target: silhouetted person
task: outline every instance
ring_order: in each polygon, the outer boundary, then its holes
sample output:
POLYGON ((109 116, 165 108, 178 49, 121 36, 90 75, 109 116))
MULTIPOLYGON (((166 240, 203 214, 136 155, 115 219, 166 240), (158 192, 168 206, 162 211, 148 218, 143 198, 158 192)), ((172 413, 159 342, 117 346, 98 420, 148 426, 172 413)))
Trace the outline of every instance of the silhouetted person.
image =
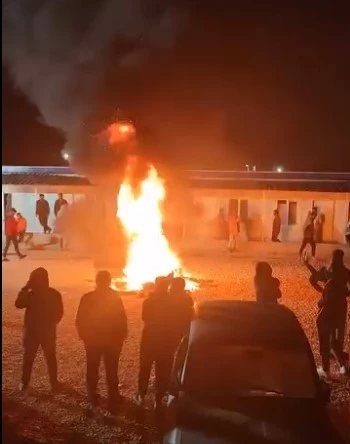
POLYGON ((347 244, 350 245, 350 222, 348 222, 348 223, 345 230, 345 239, 347 244))
POLYGON ((124 308, 123 303, 118 293, 110 288, 111 282, 111 276, 109 272, 105 271, 99 271, 96 277, 96 289, 84 295, 81 299, 76 318, 76 324, 79 336, 83 340, 86 352, 87 368, 87 375, 86 373, 88 395, 90 403, 95 408, 98 404, 98 397, 97 389, 99 370, 101 359, 103 359, 105 367, 108 390, 108 408, 111 413, 115 413, 121 398, 119 391, 118 371, 119 359, 123 344, 127 336, 127 320, 124 308))
POLYGON ((182 279, 176 278, 171 281, 171 293, 168 293, 169 281, 167 278, 161 277, 157 278, 154 292, 144 301, 142 311, 142 318, 144 322, 144 328, 142 334, 140 353, 140 364, 138 388, 138 393, 135 398, 136 404, 142 405, 147 391, 151 370, 154 362, 155 364, 156 382, 156 391, 155 408, 161 407, 164 396, 167 392, 171 370, 176 349, 187 329, 192 315, 192 299, 184 292, 184 283, 182 279), (177 294, 179 299, 175 299, 177 294))
POLYGON ((66 199, 65 200, 62 193, 60 193, 58 194, 58 198, 55 202, 54 207, 54 211, 55 217, 57 217, 60 210, 63 204, 64 205, 68 205, 68 203, 66 199))
POLYGON ((305 264, 311 272, 310 282, 315 289, 323 294, 318 304, 319 312, 316 321, 319 339, 320 353, 322 360, 322 366, 318 368, 318 372, 321 377, 327 377, 330 369, 330 353, 332 350, 338 362, 341 374, 346 374, 346 369, 345 354, 343 350, 344 339, 346 323, 347 305, 347 297, 349 296, 350 272, 345 266, 343 261, 344 251, 337 249, 333 252, 331 264, 328 268, 323 267, 318 271, 305 260, 305 264), (324 283, 323 288, 319 283, 324 283))
POLYGON ((45 268, 37 268, 31 274, 27 283, 19 293, 14 306, 20 309, 25 309, 24 324, 24 352, 23 369, 21 389, 26 389, 29 385, 32 368, 39 346, 42 348, 47 364, 51 386, 53 390, 58 389, 56 350, 56 326, 61 321, 63 314, 63 306, 61 294, 56 290, 49 286, 49 277, 45 268))
POLYGON ((176 277, 171 282, 169 290, 169 298, 170 306, 172 314, 172 317, 170 321, 170 327, 169 337, 172 341, 173 357, 183 337, 188 333, 193 315, 193 299, 185 289, 185 280, 181 277, 176 277))
POLYGON ((37 200, 36 205, 36 215, 38 218, 40 224, 43 228, 44 230, 44 234, 49 233, 53 230, 48 226, 48 220, 50 213, 50 207, 48 202, 45 198, 44 194, 40 194, 39 196, 39 200, 37 200))
POLYGON ((236 213, 236 212, 232 211, 229 216, 228 219, 228 232, 229 236, 228 249, 231 254, 234 250, 236 250, 237 244, 237 239, 239 232, 239 218, 236 213))
POLYGON ((279 214, 279 211, 276 209, 273 214, 274 214, 272 229, 272 238, 271 238, 273 242, 280 242, 279 237, 281 229, 281 218, 279 214))
POLYGON ((217 226, 217 238, 220 239, 227 239, 227 223, 225 217, 224 209, 222 208, 221 208, 218 213, 216 222, 217 226))
POLYGON ((6 240, 5 247, 3 251, 3 261, 8 261, 7 255, 11 242, 13 245, 17 256, 21 259, 27 256, 20 253, 18 242, 18 223, 15 217, 17 211, 13 208, 11 208, 5 218, 5 232, 6 240))
POLYGON ((311 247, 312 253, 312 257, 315 257, 316 249, 315 236, 314 225, 315 213, 313 212, 309 212, 305 223, 303 229, 303 238, 301 246, 299 250, 299 256, 301 257, 304 251, 305 247, 309 244, 311 247))
POLYGON ((256 273, 254 278, 254 282, 256 297, 257 302, 264 303, 278 303, 278 301, 281 297, 280 285, 280 281, 272 276, 272 269, 270 265, 266 262, 258 262, 256 265, 256 273))

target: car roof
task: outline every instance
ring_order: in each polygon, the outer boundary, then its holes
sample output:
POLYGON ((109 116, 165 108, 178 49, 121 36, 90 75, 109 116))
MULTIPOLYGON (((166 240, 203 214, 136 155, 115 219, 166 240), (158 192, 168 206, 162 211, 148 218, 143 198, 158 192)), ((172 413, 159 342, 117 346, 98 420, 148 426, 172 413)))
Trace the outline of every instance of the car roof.
POLYGON ((205 321, 205 325, 213 324, 220 325, 224 331, 229 327, 231 338, 236 337, 238 341, 252 341, 254 337, 259 336, 262 342, 268 343, 293 344, 305 347, 307 342, 305 334, 298 320, 292 311, 283 305, 277 304, 266 304, 250 301, 217 300, 213 301, 207 301, 196 304, 195 309, 195 317, 190 330, 196 335, 192 336, 195 341, 198 336, 195 332, 199 330, 204 330, 200 335, 203 338, 212 336, 212 332, 205 333, 206 328, 201 329, 199 321, 205 321))
POLYGON ((224 320, 236 319, 237 315, 244 316, 254 316, 258 317, 267 316, 273 316, 279 319, 296 319, 293 312, 282 304, 266 303, 259 303, 255 301, 231 300, 222 299, 222 300, 205 301, 197 303, 195 306, 195 318, 206 319, 222 318, 220 319, 224 320))

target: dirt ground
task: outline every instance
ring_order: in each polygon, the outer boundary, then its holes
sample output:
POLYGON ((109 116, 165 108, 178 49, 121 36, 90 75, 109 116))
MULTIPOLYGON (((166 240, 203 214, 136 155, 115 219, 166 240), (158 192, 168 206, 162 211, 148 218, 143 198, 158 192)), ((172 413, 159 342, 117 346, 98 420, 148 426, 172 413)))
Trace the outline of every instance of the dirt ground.
MULTIPOLYGON (((103 443, 107 442, 124 443, 148 443, 159 442, 161 430, 151 410, 152 391, 150 394, 146 411, 140 413, 132 404, 130 400, 136 389, 138 366, 138 351, 142 325, 140 317, 142 300, 138 294, 123 295, 123 300, 128 318, 129 336, 122 352, 119 371, 122 393, 128 398, 119 416, 112 420, 102 415, 91 417, 86 412, 85 369, 85 359, 83 347, 77 336, 75 325, 75 316, 81 295, 92 288, 94 269, 91 261, 68 253, 51 250, 45 251, 28 252, 28 258, 20 261, 14 256, 10 256, 10 262, 3 263, 2 312, 2 330, 3 334, 2 363, 3 377, 2 381, 3 443, 103 443), (59 376, 65 387, 64 393, 54 396, 50 394, 46 366, 40 353, 34 365, 31 388, 27 394, 18 393, 21 372, 23 312, 13 306, 18 291, 25 283, 30 272, 38 266, 45 266, 50 273, 51 285, 61 291, 64 301, 65 315, 58 328, 58 352, 59 376)), ((280 278, 284 304, 294 311, 306 332, 318 362, 318 342, 315 327, 316 305, 319 296, 308 284, 308 272, 300 263, 296 254, 297 245, 284 245, 248 243, 240 245, 238 252, 231 256, 226 253, 224 244, 217 242, 212 244, 203 243, 183 246, 181 255, 185 269, 195 277, 202 280, 200 290, 193 295, 196 301, 208 299, 252 299, 254 267, 256 261, 264 259, 270 261, 276 277, 280 278)), ((340 377, 335 374, 331 381, 332 389, 331 414, 343 434, 350 427, 349 396, 350 386, 348 377, 340 377)), ((334 246, 322 245, 318 251, 319 262, 326 262, 334 246)), ((346 261, 350 266, 350 252, 347 246, 346 261)), ((349 329, 348 325, 346 347, 350 348, 349 329)), ((105 394, 103 377, 101 379, 101 395, 105 394)))

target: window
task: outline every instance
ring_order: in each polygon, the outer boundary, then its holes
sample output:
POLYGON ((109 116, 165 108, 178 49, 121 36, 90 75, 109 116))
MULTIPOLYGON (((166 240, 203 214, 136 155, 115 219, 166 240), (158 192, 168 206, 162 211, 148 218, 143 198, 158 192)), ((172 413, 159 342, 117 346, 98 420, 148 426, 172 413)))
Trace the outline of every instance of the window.
POLYGON ((240 200, 240 211, 239 216, 242 221, 247 221, 248 219, 248 200, 243 199, 245 200, 240 200))
POLYGON ((277 203, 277 208, 279 212, 280 218, 281 216, 282 225, 292 226, 297 224, 297 202, 293 201, 282 200, 278 200, 277 203))
POLYGON ((281 220, 282 225, 287 225, 288 221, 288 212, 287 201, 285 200, 278 200, 277 203, 277 209, 279 213, 281 220))
POLYGON ((296 225, 297 223, 297 202, 291 202, 290 200, 288 208, 288 225, 296 225))

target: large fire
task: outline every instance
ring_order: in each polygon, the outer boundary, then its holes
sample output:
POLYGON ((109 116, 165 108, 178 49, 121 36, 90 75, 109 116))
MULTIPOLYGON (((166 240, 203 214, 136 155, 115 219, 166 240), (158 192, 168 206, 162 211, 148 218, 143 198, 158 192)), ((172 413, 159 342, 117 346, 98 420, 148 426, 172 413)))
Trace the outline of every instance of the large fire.
MULTIPOLYGON (((172 251, 163 232, 162 223, 162 204, 166 196, 164 181, 160 178, 156 169, 152 165, 148 171, 146 178, 140 183, 138 189, 134 189, 129 178, 125 179, 121 186, 118 197, 118 216, 123 225, 127 235, 129 243, 127 262, 124 272, 128 290, 141 290, 145 283, 153 282, 157 276, 166 276, 173 272, 179 274, 180 266, 180 261, 172 251)), ((193 291, 196 287, 196 283, 186 278, 186 289, 193 291)))

